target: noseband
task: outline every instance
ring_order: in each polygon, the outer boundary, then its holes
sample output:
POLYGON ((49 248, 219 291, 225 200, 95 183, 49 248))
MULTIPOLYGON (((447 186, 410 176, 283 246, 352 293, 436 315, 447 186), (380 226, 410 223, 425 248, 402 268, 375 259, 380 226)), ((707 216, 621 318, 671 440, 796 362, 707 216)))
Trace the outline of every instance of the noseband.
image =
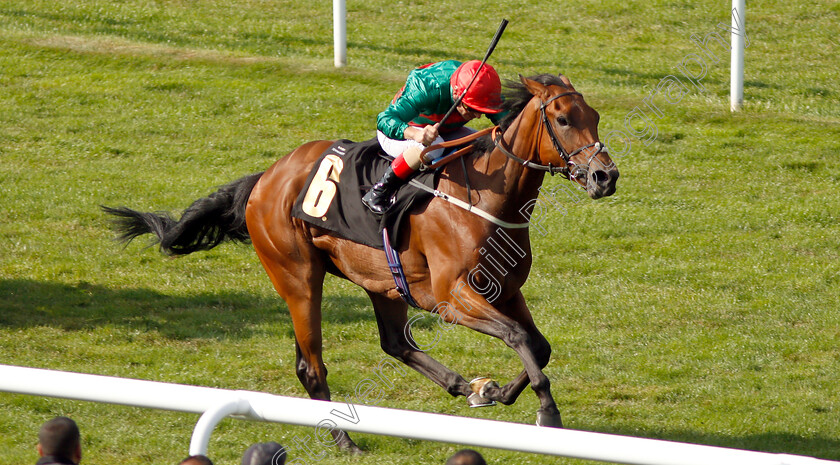
POLYGON ((544 165, 525 160, 515 155, 502 146, 502 135, 500 131, 495 131, 494 144, 506 155, 526 167, 547 172, 552 175, 559 173, 572 180, 587 176, 589 164, 600 153, 605 151, 605 147, 599 141, 580 147, 569 153, 563 147, 555 133, 549 121, 546 110, 549 104, 561 97, 572 95, 578 95, 583 96, 579 92, 573 91, 558 94, 540 104, 541 124, 545 125, 549 136, 555 149, 564 162, 565 166, 555 166, 552 164, 544 165), (586 165, 577 165, 571 161, 571 158, 581 152, 595 146, 595 150, 587 159, 586 165))

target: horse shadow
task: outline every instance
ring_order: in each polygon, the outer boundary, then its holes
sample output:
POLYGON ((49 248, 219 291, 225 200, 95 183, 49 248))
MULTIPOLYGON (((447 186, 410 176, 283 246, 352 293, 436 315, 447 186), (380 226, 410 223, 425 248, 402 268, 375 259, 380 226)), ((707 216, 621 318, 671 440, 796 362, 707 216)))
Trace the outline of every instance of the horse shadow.
MULTIPOLYGON (((114 288, 83 282, 71 284, 20 279, 0 279, 0 327, 18 329, 42 326, 71 331, 79 331, 104 326, 120 327, 143 332, 154 331, 167 338, 177 340, 205 338, 221 340, 230 339, 245 339, 267 331, 292 331, 291 319, 284 303, 278 296, 259 296, 244 292, 225 292, 190 295, 165 294, 148 288, 114 288)), ((369 300, 363 296, 325 295, 323 318, 325 322, 339 325, 376 320, 369 300)))
MULTIPOLYGON (((71 284, 20 279, 0 279, 0 328, 21 329, 43 326, 68 331, 82 331, 104 326, 113 326, 139 331, 156 331, 163 337, 174 340, 205 339, 230 340, 246 339, 267 331, 276 334, 278 328, 292 337, 291 321, 282 299, 239 292, 210 293, 186 296, 165 294, 148 288, 116 289, 89 283, 71 284)), ((650 429, 619 426, 605 419, 568 425, 575 429, 605 433, 774 453, 804 455, 830 460, 840 460, 840 439, 823 434, 803 435, 783 431, 741 436, 733 436, 680 429, 650 429)), ((365 296, 325 296, 323 317, 326 324, 347 325, 362 321, 376 321, 369 302, 365 296)), ((430 325, 431 318, 419 321, 421 327, 430 325)), ((832 415, 831 410, 819 414, 832 415)))

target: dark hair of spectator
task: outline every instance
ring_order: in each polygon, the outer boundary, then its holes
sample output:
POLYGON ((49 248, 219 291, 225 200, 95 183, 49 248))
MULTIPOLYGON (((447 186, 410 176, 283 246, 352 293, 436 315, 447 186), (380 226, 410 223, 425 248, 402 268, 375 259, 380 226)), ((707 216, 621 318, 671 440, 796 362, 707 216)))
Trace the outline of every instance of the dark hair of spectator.
POLYGON ((464 449, 455 453, 447 460, 446 465, 487 465, 481 454, 476 451, 469 449, 464 449))
POLYGON ((38 435, 39 443, 44 455, 52 456, 67 460, 72 460, 76 451, 80 446, 80 433, 77 424, 70 418, 59 416, 43 424, 38 435))
POLYGON ((213 462, 207 457, 203 455, 194 455, 188 457, 182 461, 179 465, 213 465, 213 462))

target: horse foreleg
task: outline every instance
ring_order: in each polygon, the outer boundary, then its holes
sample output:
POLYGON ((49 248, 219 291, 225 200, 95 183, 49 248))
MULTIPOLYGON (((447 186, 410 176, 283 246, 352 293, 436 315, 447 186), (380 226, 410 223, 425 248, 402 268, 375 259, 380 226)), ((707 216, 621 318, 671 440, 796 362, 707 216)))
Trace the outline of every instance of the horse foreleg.
POLYGON ((541 369, 547 365, 550 353, 550 346, 534 324, 520 292, 498 308, 505 309, 504 313, 488 304, 481 296, 465 292, 461 295, 470 305, 473 310, 466 314, 461 314, 458 323, 478 331, 501 339, 519 355, 525 370, 512 381, 502 387, 487 387, 482 394, 486 398, 506 404, 513 403, 529 382, 540 402, 540 407, 537 413, 537 425, 562 427, 561 417, 550 390, 550 381, 541 369))
MULTIPOLYGON (((528 341, 529 347, 540 370, 546 367, 550 358, 551 348, 549 343, 535 325, 522 295, 519 293, 507 303, 506 309, 510 309, 508 315, 520 324, 529 336, 528 341)), ((517 377, 503 386, 496 388, 487 388, 490 397, 506 405, 512 405, 530 381, 527 370, 523 370, 517 377)), ((542 421, 549 422, 548 416, 543 415, 542 421)), ((559 424, 559 412, 556 420, 559 424)))
POLYGON ((374 293, 369 293, 370 298, 373 304, 379 330, 381 347, 386 354, 396 358, 442 387, 453 396, 463 395, 468 398, 472 392, 467 381, 460 375, 442 364, 419 349, 413 340, 409 341, 410 333, 407 312, 407 304, 401 301, 395 301, 374 293))

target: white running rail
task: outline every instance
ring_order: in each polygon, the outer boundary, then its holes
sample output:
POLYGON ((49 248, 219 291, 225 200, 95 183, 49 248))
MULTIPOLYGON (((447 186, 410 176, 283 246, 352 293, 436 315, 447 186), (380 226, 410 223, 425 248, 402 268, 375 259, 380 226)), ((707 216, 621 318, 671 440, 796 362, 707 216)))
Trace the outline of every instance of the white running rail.
POLYGON ((321 428, 330 427, 357 432, 418 439, 608 462, 642 465, 840 465, 836 462, 802 456, 766 453, 572 430, 548 428, 521 424, 334 402, 317 401, 249 391, 229 390, 50 370, 0 365, 0 391, 202 414, 192 435, 189 454, 206 454, 210 435, 218 422, 227 417, 317 427, 316 436, 326 436, 321 428))

